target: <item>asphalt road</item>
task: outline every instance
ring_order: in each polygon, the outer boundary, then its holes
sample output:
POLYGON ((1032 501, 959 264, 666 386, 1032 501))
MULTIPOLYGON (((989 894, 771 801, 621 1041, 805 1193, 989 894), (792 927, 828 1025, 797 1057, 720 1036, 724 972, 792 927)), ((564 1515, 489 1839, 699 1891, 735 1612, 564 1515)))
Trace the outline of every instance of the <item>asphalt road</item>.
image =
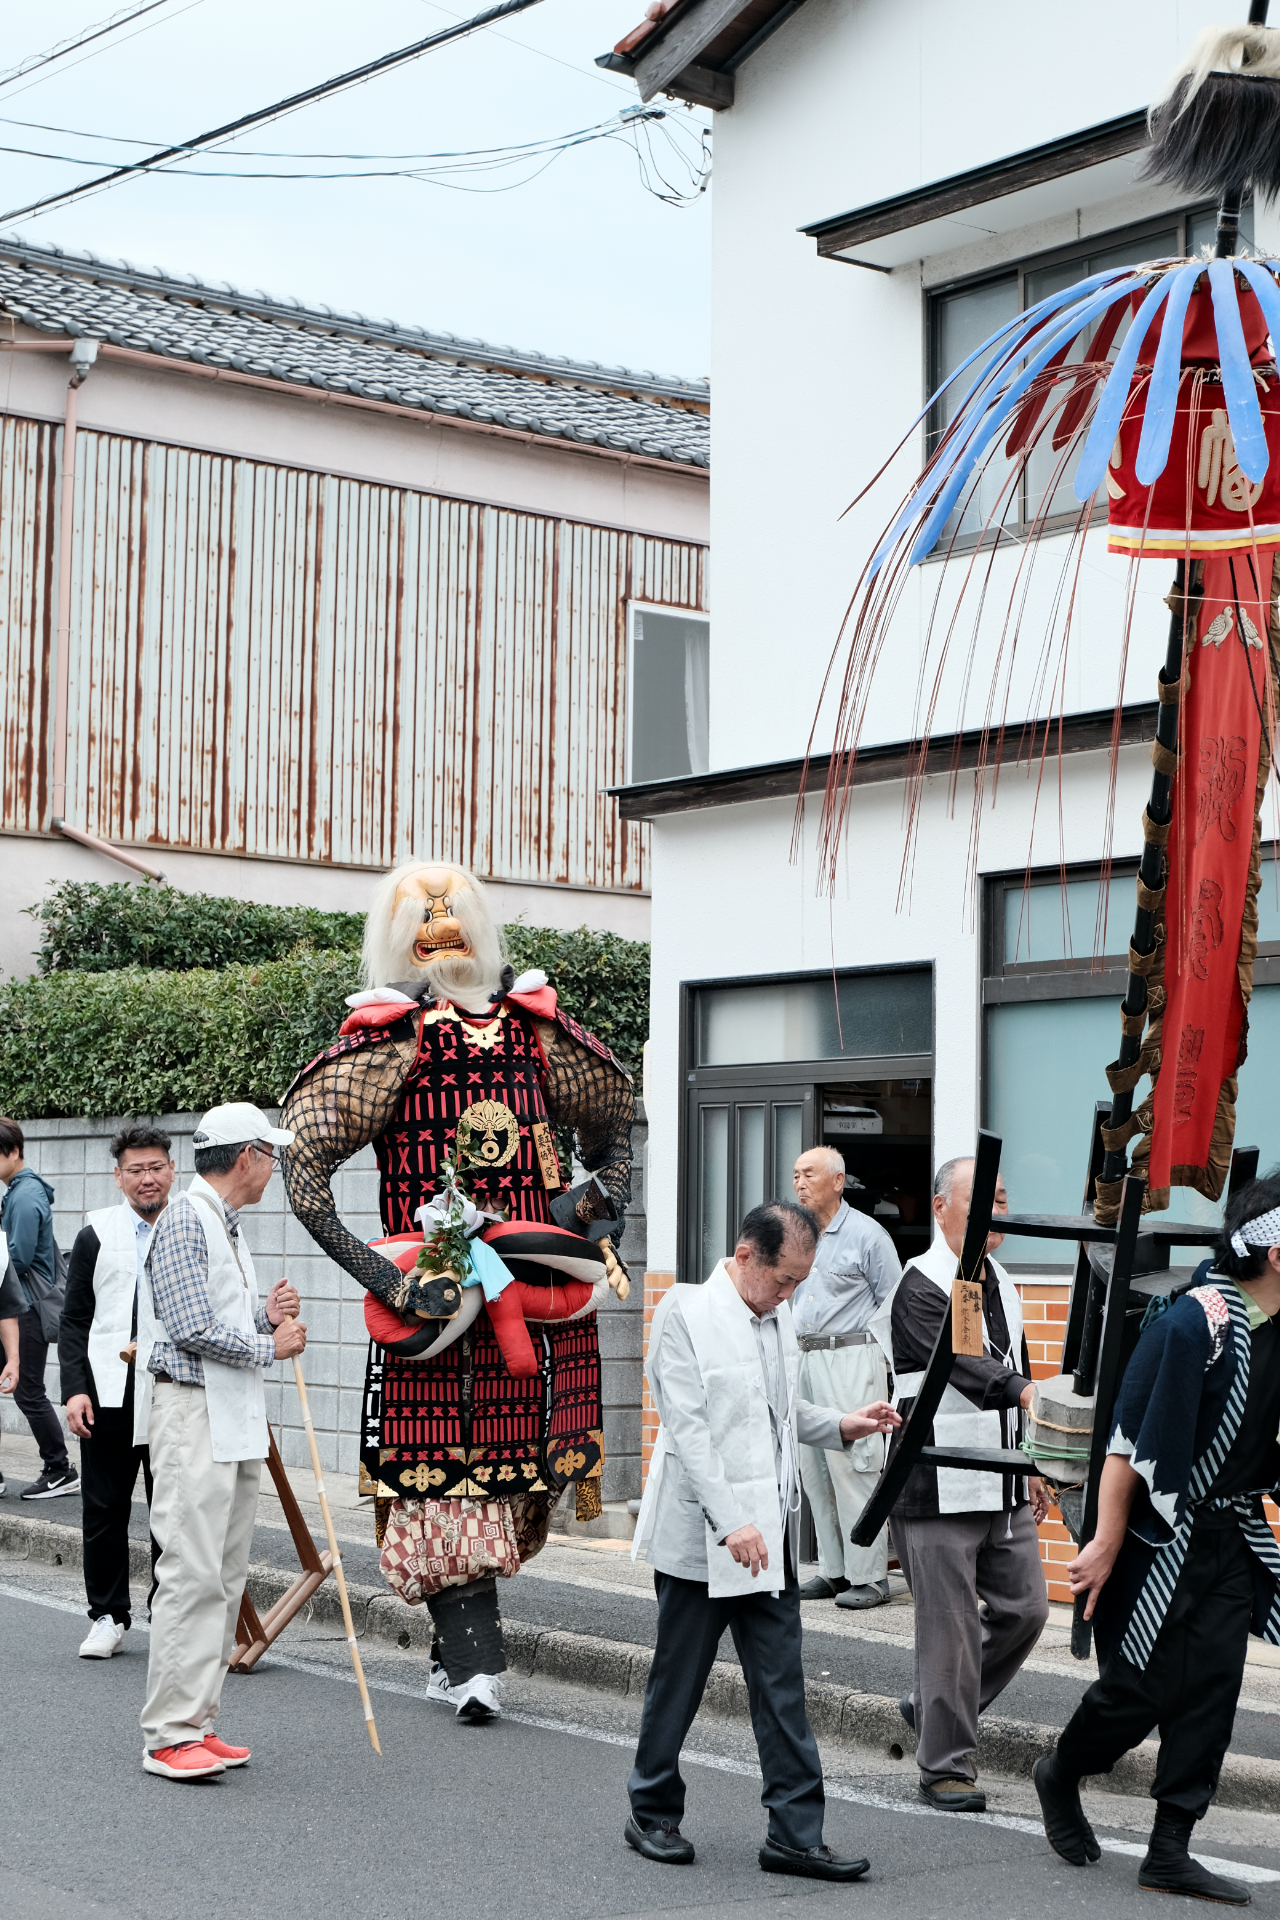
MULTIPOLYGON (((177 1785, 142 1773, 137 1718, 145 1677, 146 1634, 135 1628, 122 1658, 83 1664, 74 1655, 84 1624, 77 1576, 18 1560, 0 1560, 0 1659, 6 1679, 0 1790, 0 1902, 19 1920, 169 1920, 188 1912, 244 1920, 401 1920, 409 1912, 443 1920, 680 1914, 691 1920, 750 1920, 787 1910, 863 1914, 871 1920, 1001 1920, 1033 1913, 1128 1916, 1146 1912, 1134 1876, 1151 1805, 1098 1795, 1089 1802, 1106 1850, 1097 1867, 1073 1871, 1048 1852, 1025 1786, 992 1784, 988 1817, 939 1815, 921 1806, 904 1771, 836 1751, 829 1754, 827 1840, 840 1851, 869 1854, 873 1874, 851 1890, 761 1876, 755 1856, 764 1829, 749 1733, 732 1722, 699 1719, 685 1754, 690 1799, 684 1825, 699 1850, 692 1868, 660 1868, 638 1858, 620 1841, 638 1704, 511 1676, 506 1719, 481 1729, 460 1725, 449 1709, 424 1701, 422 1657, 367 1649, 383 1758, 368 1749, 342 1641, 327 1633, 299 1637, 292 1657, 266 1659, 253 1677, 228 1679, 222 1729, 255 1750, 250 1767, 204 1785, 177 1785)), ((1271 1819, 1213 1811, 1201 1832, 1202 1851, 1249 1874, 1258 1910, 1280 1913, 1280 1838, 1271 1819)))
MULTIPOLYGON (((504 1613, 530 1624, 650 1647, 655 1643, 657 1619, 651 1591, 618 1591, 607 1585, 522 1577, 502 1596, 504 1613)), ((804 1604, 804 1664, 808 1676, 852 1689, 897 1698, 911 1689, 912 1667, 910 1648, 889 1638, 858 1638, 823 1630, 825 1621, 850 1621, 829 1602, 804 1604)), ((1066 1724, 1091 1676, 1091 1669, 1068 1667, 1062 1674, 1023 1670, 991 1709, 1003 1717, 1059 1728, 1066 1724)), ((1247 1673, 1242 1698, 1253 1703, 1238 1710, 1231 1744, 1234 1752, 1280 1760, 1280 1697, 1273 1704, 1255 1699, 1247 1673)), ((343 1553, 348 1579, 355 1584, 383 1586, 371 1515, 362 1513, 356 1526, 344 1528, 343 1553)), ((286 1529, 260 1523, 254 1531, 253 1560, 294 1570, 298 1560, 286 1529)), ((80 1498, 69 1497, 22 1509, 43 1519, 79 1526, 80 1498)), ((146 1509, 139 1500, 132 1509, 131 1532, 138 1538, 147 1538, 146 1509)), ((720 1659, 737 1662, 731 1636, 726 1632, 719 1651, 720 1659)), ((874 1635, 878 1619, 875 1612, 852 1617, 874 1635)))

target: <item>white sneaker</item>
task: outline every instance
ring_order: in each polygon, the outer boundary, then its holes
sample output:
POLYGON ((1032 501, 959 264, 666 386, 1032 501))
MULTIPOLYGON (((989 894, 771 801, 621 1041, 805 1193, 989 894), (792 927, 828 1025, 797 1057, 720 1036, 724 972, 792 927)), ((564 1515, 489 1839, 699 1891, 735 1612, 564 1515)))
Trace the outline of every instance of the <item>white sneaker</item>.
POLYGON ((453 1692, 442 1664, 432 1660, 430 1664, 426 1691, 428 1699, 453 1704, 453 1692))
POLYGON ((102 1616, 93 1621, 89 1632, 79 1648, 79 1656, 83 1658, 108 1659, 121 1650, 126 1629, 109 1616, 102 1616))
POLYGON ((456 1706, 457 1716, 466 1722, 481 1723, 499 1716, 501 1711, 499 1696, 501 1682, 498 1676, 478 1674, 451 1690, 451 1696, 456 1706))

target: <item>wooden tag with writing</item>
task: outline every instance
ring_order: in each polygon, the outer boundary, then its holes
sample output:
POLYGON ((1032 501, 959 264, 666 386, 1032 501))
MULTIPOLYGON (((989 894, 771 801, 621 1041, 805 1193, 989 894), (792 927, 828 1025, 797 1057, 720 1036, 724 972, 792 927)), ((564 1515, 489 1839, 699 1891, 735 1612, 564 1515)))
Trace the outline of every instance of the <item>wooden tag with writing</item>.
POLYGON ((534 1121, 530 1127, 545 1188, 552 1191, 560 1189, 563 1185, 557 1156, 550 1128, 545 1121, 534 1121))
POLYGON ((980 1283, 967 1281, 958 1276, 952 1281, 952 1345, 954 1354, 979 1357, 983 1354, 982 1287, 980 1283))

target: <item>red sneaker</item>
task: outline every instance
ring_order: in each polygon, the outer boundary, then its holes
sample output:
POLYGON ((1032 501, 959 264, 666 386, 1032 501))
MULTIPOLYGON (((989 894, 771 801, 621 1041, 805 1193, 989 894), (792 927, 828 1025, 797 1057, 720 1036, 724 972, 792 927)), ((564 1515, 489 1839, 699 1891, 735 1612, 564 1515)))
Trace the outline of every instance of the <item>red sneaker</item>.
POLYGON ((220 1760, 227 1769, 242 1767, 247 1764, 251 1756, 250 1748, 229 1745, 213 1734, 206 1734, 203 1739, 204 1749, 220 1760))
POLYGON ((194 1740, 144 1753, 143 1764, 146 1771, 176 1780, 194 1780, 218 1775, 225 1771, 225 1762, 208 1749, 203 1742, 194 1740))

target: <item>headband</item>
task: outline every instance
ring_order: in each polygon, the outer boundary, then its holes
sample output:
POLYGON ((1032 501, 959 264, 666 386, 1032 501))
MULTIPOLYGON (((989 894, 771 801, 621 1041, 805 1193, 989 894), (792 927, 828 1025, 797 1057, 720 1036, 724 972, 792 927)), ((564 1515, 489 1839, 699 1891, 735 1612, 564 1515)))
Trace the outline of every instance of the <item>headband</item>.
POLYGON ((1280 1208, 1275 1208, 1248 1221, 1231 1235, 1231 1245, 1236 1254, 1244 1257, 1249 1247, 1268 1247, 1280 1245, 1280 1208))

